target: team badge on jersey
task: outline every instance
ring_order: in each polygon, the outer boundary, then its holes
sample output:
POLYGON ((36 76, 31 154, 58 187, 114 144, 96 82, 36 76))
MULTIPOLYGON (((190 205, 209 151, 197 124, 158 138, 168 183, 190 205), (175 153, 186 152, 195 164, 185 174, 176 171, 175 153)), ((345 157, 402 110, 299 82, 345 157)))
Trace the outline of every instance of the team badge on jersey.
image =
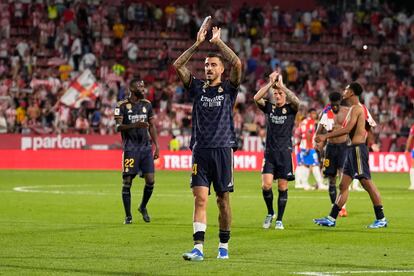
POLYGON ((222 87, 221 86, 218 88, 218 92, 221 93, 224 91, 222 87))
POLYGON ((143 113, 146 113, 147 111, 145 107, 143 107, 142 110, 143 113))
POLYGON ((115 116, 119 116, 120 114, 120 109, 119 108, 115 108, 114 113, 115 116))
POLYGON ((282 114, 286 114, 287 112, 286 108, 283 108, 282 110, 282 114))
POLYGON ((132 113, 132 106, 129 102, 127 105, 126 103, 126 108, 128 109, 128 113, 132 113))

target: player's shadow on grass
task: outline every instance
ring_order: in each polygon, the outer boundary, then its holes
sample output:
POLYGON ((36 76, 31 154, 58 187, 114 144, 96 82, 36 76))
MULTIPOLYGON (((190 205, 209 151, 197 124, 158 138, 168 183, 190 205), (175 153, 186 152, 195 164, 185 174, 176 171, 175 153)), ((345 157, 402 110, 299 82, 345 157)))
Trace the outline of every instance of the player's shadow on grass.
POLYGON ((132 273, 130 272, 107 271, 97 270, 88 269, 68 268, 43 267, 34 266, 20 265, 19 265, 0 265, 0 268, 6 268, 24 270, 28 270, 31 272, 40 271, 38 270, 45 271, 46 271, 54 273, 84 273, 88 274, 109 275, 138 275, 136 276, 145 275, 149 275, 149 274, 137 272, 132 273))

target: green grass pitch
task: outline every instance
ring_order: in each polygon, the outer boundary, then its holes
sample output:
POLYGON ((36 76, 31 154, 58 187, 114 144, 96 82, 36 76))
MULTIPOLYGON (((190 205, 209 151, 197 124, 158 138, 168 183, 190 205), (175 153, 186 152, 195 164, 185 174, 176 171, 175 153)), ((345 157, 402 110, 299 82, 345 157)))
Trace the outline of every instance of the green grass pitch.
POLYGON ((374 220, 373 209, 367 192, 351 192, 348 204, 349 217, 339 219, 336 228, 322 228, 313 224, 312 219, 327 215, 330 209, 330 203, 327 191, 311 191, 295 190, 291 182, 288 203, 284 219, 285 231, 278 231, 273 229, 265 230, 261 227, 266 212, 261 193, 259 172, 235 173, 235 191, 231 196, 233 222, 229 250, 230 260, 216 260, 218 239, 217 209, 214 194, 210 196, 208 211, 208 224, 204 249, 205 261, 200 263, 183 261, 181 254, 192 248, 192 198, 189 186, 190 172, 160 172, 156 173, 156 187, 148 208, 152 221, 148 224, 144 223, 136 209, 141 199, 143 184, 143 179, 135 179, 132 191, 134 221, 133 225, 123 225, 124 214, 121 199, 121 177, 119 172, 109 171, 4 171, 0 173, 0 274, 9 275, 126 275, 195 275, 199 274, 224 275, 390 275, 405 275, 414 274, 414 192, 407 190, 409 183, 408 174, 374 174, 373 178, 382 194, 385 213, 389 221, 389 227, 385 229, 370 230, 365 227, 374 220))

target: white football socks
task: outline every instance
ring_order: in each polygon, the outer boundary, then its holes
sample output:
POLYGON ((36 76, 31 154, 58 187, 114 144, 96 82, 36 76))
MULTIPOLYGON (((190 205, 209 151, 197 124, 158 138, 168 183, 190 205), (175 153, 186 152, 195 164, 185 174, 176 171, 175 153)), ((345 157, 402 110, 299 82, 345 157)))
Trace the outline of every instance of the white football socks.
POLYGON ((227 250, 228 250, 228 243, 223 243, 219 242, 219 246, 217 247, 222 248, 223 248, 227 250))
MULTIPOLYGON (((193 222, 193 233, 200 232, 205 232, 206 230, 206 224, 198 222, 193 222)), ((201 243, 193 245, 195 246, 193 247, 197 249, 202 253, 203 253, 203 244, 201 243)))
POLYGON ((200 231, 205 232, 206 230, 206 224, 198 222, 193 222, 193 233, 199 232, 200 231))

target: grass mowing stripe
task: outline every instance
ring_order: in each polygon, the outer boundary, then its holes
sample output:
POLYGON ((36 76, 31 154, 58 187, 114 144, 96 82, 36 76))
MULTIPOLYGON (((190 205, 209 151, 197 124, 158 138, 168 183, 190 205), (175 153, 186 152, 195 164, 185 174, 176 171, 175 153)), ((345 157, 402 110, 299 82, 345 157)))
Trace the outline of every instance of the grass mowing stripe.
POLYGON ((13 275, 88 275, 92 274, 115 275, 121 274, 152 275, 192 275, 196 274, 263 275, 267 274, 288 275, 305 272, 314 273, 350 272, 383 271, 414 271, 414 227, 412 223, 414 204, 414 193, 407 190, 409 180, 406 174, 373 174, 373 178, 382 195, 386 215, 390 222, 388 229, 371 230, 365 228, 374 218, 372 205, 366 192, 351 192, 348 204, 349 217, 339 219, 335 229, 326 229, 313 225, 311 219, 327 213, 330 207, 329 197, 326 191, 306 191, 290 189, 288 202, 284 218, 285 230, 277 231, 273 229, 265 230, 261 227, 266 212, 260 189, 260 172, 235 172, 235 192, 231 197, 233 220, 229 249, 230 260, 216 260, 218 240, 217 210, 214 194, 209 199, 205 252, 206 260, 201 263, 183 262, 181 254, 192 248, 192 227, 191 222, 193 202, 189 185, 189 172, 157 172, 154 194, 148 206, 152 221, 148 224, 143 222, 136 209, 141 200, 143 179, 135 179, 132 189, 133 225, 123 225, 123 210, 121 198, 121 176, 119 172, 107 171, 0 171, 0 274, 13 275), (17 192, 12 189, 23 186, 38 192, 17 192), (45 193, 45 190, 59 192, 59 194, 45 193))

